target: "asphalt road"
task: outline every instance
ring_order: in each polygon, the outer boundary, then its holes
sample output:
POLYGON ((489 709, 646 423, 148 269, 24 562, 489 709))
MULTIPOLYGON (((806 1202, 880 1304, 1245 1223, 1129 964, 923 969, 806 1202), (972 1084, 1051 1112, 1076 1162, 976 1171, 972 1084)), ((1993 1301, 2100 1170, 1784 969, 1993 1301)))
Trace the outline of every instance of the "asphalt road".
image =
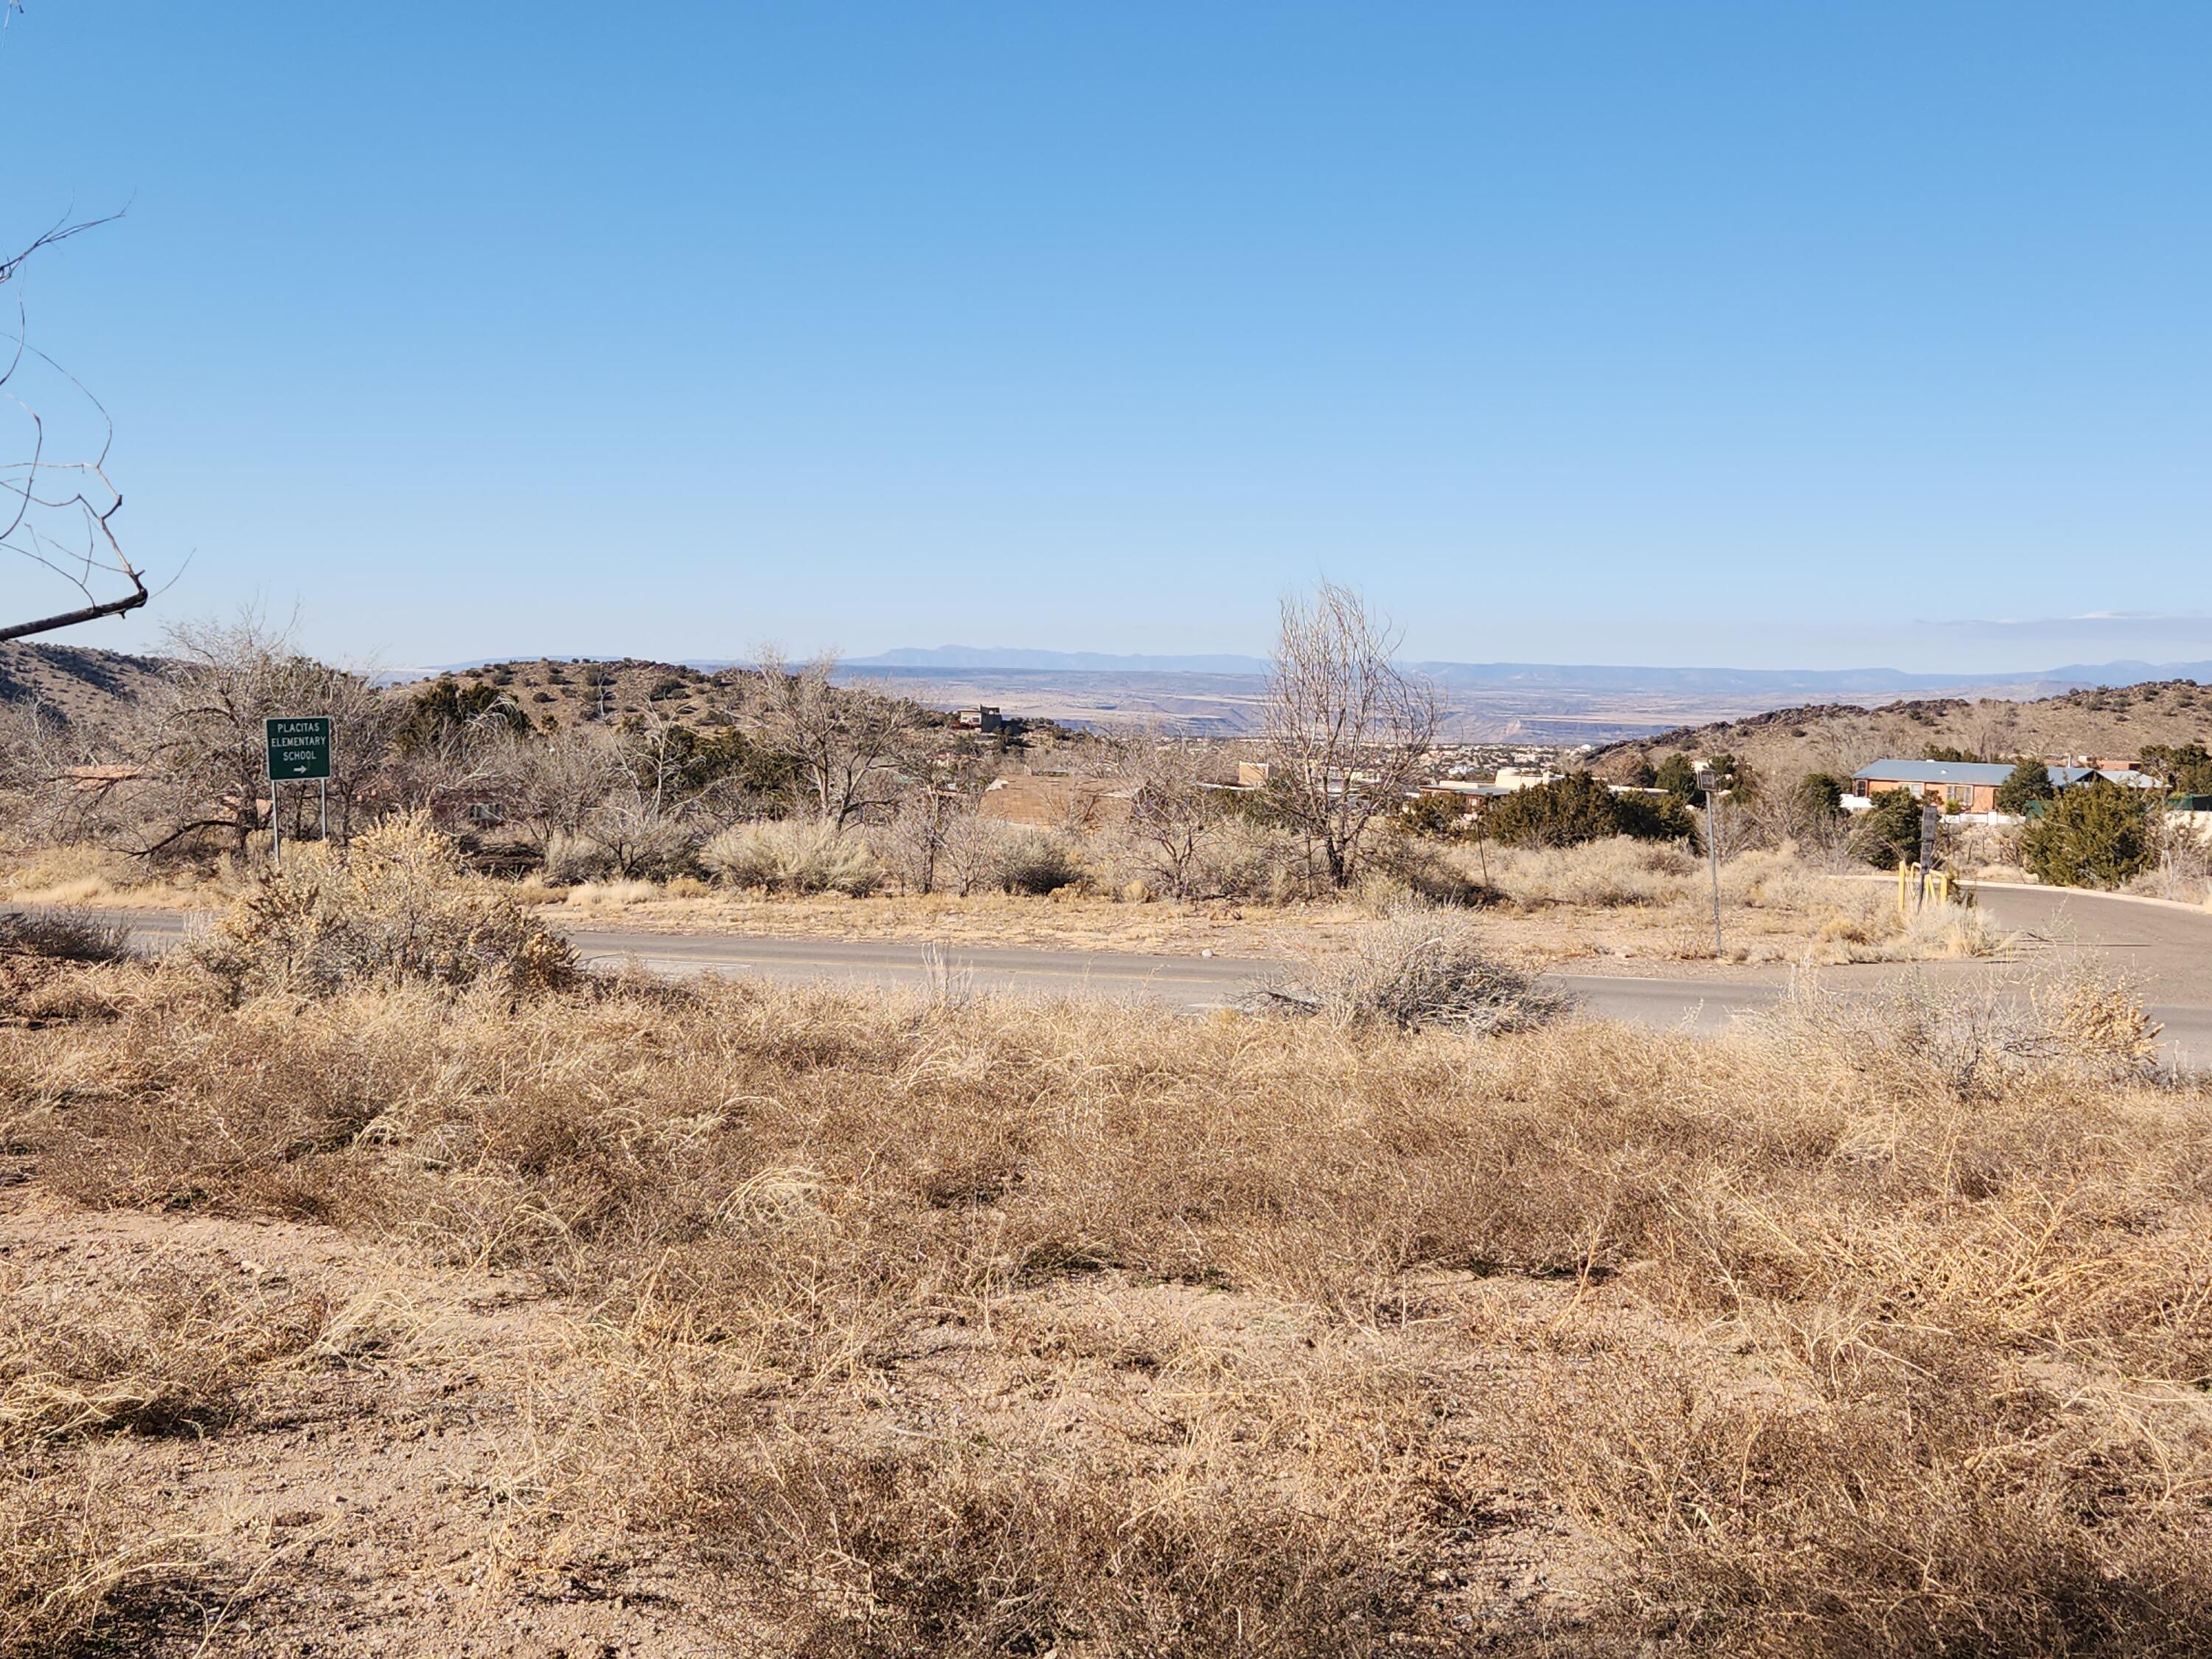
MULTIPOLYGON (((1152 1003, 1195 1012, 1231 1006, 1256 984, 1281 971, 1281 963, 1259 959, 1173 957, 1021 947, 938 947, 919 943, 577 928, 570 935, 589 964, 610 968, 630 961, 659 973, 753 974, 790 983, 823 980, 922 989, 951 975, 976 991, 1017 995, 1092 995, 1152 1003)), ((2212 910, 2201 914, 2069 890, 1984 886, 1977 900, 2000 926, 2021 933, 2025 949, 2094 951, 2130 974, 2142 988, 2151 1016, 2166 1027, 2167 1052, 2177 1062, 2191 1067, 2212 1064, 2212 910)), ((1736 1016, 1769 1006, 1784 991, 1784 975, 1771 970, 1763 976, 1740 980, 1563 974, 1553 976, 1592 1015, 1659 1028, 1723 1029, 1736 1016)), ((187 919, 175 911, 121 912, 146 945, 161 949, 181 938, 187 919)), ((1970 964, 1941 964, 1936 972, 1978 972, 1970 964)), ((1881 970, 1847 970, 1870 978, 1881 970)))

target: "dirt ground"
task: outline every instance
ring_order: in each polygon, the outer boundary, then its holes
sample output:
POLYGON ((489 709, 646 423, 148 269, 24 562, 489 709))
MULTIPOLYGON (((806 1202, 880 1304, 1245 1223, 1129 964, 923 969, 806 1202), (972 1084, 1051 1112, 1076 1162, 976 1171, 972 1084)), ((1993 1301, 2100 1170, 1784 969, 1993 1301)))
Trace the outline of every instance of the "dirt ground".
POLYGON ((744 1612, 669 1589, 672 1570, 648 1552, 596 1558, 550 1549, 539 1525, 519 1534, 512 1515, 531 1498, 534 1465, 562 1429, 548 1406, 577 1387, 575 1313, 514 1275, 427 1271, 330 1228, 170 1213, 87 1212, 47 1197, 20 1166, 0 1199, 0 1260, 25 1296, 96 1306, 150 1279, 182 1279, 257 1310, 307 1304, 322 1331, 313 1348, 253 1383, 235 1420, 212 1432, 123 1437, 106 1443, 94 1480, 132 1494, 147 1542, 195 1565, 185 1585, 155 1571, 126 1588, 110 1644, 149 1654, 721 1655, 744 1651, 744 1612))
MULTIPOLYGON (((182 1279, 259 1310, 307 1307, 320 1333, 310 1348, 259 1376, 233 1419, 212 1431, 109 1440, 85 1478, 129 1494, 151 1553, 191 1563, 190 1574, 148 1571, 119 1594, 99 1648, 153 1656, 466 1654, 487 1659, 660 1659, 792 1653, 801 1643, 739 1564, 705 1559, 659 1527, 569 1526, 560 1507, 576 1439, 596 1423, 608 1356, 592 1309, 549 1293, 526 1274, 441 1270, 335 1228, 183 1213, 83 1210, 48 1194, 20 1160, 0 1190, 0 1268, 18 1298, 95 1306, 149 1279, 182 1279)), ((1224 1291, 1129 1281, 1110 1273, 1006 1298, 994 1310, 994 1332, 958 1320, 916 1329, 899 1349, 876 1356, 865 1412, 838 1431, 866 1441, 958 1436, 1002 1445, 1033 1443, 1060 1457, 1087 1442, 1174 1443, 1192 1351, 1228 1376, 1292 1372, 1336 1337, 1309 1310, 1224 1291), (1009 1371, 1007 1333, 1030 1358, 1009 1371)), ((1427 1571, 1426 1649, 1574 1629, 1617 1564, 1503 1466, 1482 1526, 1461 1528, 1427 1571)), ((1468 1404, 1526 1382, 1528 1335, 1558 1322, 1575 1294, 1572 1284, 1435 1273, 1408 1277, 1392 1322, 1357 1340, 1453 1374, 1468 1404)), ((1486 1448, 1471 1425, 1459 1455, 1479 1464, 1486 1448)))

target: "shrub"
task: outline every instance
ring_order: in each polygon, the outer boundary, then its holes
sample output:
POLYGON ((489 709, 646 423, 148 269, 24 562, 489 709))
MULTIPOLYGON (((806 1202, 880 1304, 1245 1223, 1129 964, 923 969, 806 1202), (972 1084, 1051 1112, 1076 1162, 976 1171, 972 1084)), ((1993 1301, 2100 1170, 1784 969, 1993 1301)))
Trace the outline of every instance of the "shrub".
POLYGON ((832 891, 858 897, 874 892, 885 878, 883 869, 863 842, 839 835, 834 827, 817 823, 769 821, 733 826, 712 837, 700 851, 698 862, 725 885, 801 894, 832 891))
POLYGON ((1201 841, 1190 877, 1191 888, 1200 896, 1281 903, 1312 891, 1316 883, 1304 845, 1295 835, 1247 815, 1234 813, 1209 830, 1201 841))
POLYGON ((2212 794, 2212 755, 2202 742, 2191 742, 2181 745, 2148 744, 2142 748, 2140 762, 2142 769, 2159 779, 2172 793, 2188 795, 2212 794))
POLYGON ((2050 800, 2056 793, 2046 763, 2030 757, 2021 757, 2004 781, 1999 785, 1993 798, 1996 811, 2017 816, 2025 814, 2032 802, 2050 800))
POLYGON ((694 872, 698 866, 699 844, 696 828, 684 819, 660 815, 638 800, 620 797, 592 812, 586 824, 586 836, 604 852, 611 872, 625 878, 665 881, 694 872))
POLYGON ((1570 848, 1509 849, 1496 860, 1498 882, 1512 898, 1523 903, 1578 905, 1597 908, 1665 907, 1692 895, 1701 866, 1676 846, 1638 842, 1623 836, 1570 848))
POLYGON ((27 956, 75 962, 116 962, 132 955, 126 925, 82 908, 61 907, 0 915, 0 955, 27 956))
POLYGON ((556 830, 547 837, 544 853, 544 878, 554 885, 574 885, 602 878, 612 871, 614 860, 605 848, 590 838, 556 830))
POLYGON ((1566 996, 1495 957, 1482 946, 1474 924, 1460 915, 1420 905, 1406 905, 1359 931, 1348 957, 1314 969, 1304 983, 1276 985, 1261 993, 1266 1005, 1290 1013, 1316 1015, 1345 1027, 1389 1026, 1404 1030, 1441 1025, 1482 1034, 1530 1028, 1559 1016, 1571 1004, 1566 996))
POLYGON ((1810 978, 1800 979, 1778 1007, 1756 1022, 1789 1047, 1801 1064, 1856 1072, 1913 1090, 1927 1085, 1959 1101, 1998 1101, 2033 1077, 2101 1085, 2154 1073, 2160 1029, 2148 1016, 2134 988, 2079 960, 2042 966, 2003 980, 1930 980, 1920 975, 1844 995, 1810 978))
POLYGON ((1663 790, 1681 802, 1687 803, 1694 798, 1698 789, 1695 764, 1687 755, 1678 752, 1668 757, 1653 770, 1651 786, 1663 790))
POLYGON ((475 682, 465 686, 447 676, 416 695, 397 731, 397 740, 403 751, 417 752, 483 721, 495 724, 518 734, 528 732, 528 715, 495 685, 475 682))
POLYGON ((1607 837, 1620 832, 1620 816, 1613 794, 1605 784, 1586 774, 1573 774, 1548 783, 1521 790, 1497 800, 1487 811, 1486 829, 1497 841, 1507 846, 1565 847, 1607 837))
POLYGON ((390 819, 356 839, 343 854, 325 843, 307 843, 293 851, 282 872, 267 873, 245 891, 214 929, 189 945, 191 957, 237 994, 267 990, 325 995, 350 982, 426 981, 455 987, 491 981, 518 993, 563 984, 575 975, 575 953, 498 884, 467 872, 453 842, 431 828, 424 814, 390 819))
POLYGON ((1685 841, 1695 843, 1698 839, 1698 824, 1691 809, 1681 800, 1671 795, 1658 797, 1631 794, 1613 797, 1620 832, 1641 841, 1685 841))
POLYGON ((1862 814, 1850 837, 1850 849, 1857 858, 1878 869, 1893 870, 1899 861, 1915 862, 1918 860, 1923 802, 1912 789, 1899 788, 1877 793, 1869 810, 1862 814))
POLYGON ((1841 798, 1848 790, 1847 781, 1835 775, 1824 772, 1812 772, 1802 776, 1793 787, 1792 796, 1805 816, 1814 817, 1832 817, 1841 812, 1841 798))
POLYGON ((1561 848, 1625 834, 1644 840, 1675 840, 1695 837, 1696 822, 1680 800, 1671 797, 1618 796, 1602 781, 1587 774, 1572 775, 1504 797, 1489 807, 1484 829, 1501 843, 1509 846, 1561 848))
POLYGON ((2115 888, 2151 868, 2158 853, 2157 799, 2142 798, 2151 792, 2136 792, 2101 780, 2065 791, 2022 834, 2022 856, 2028 870, 2047 884, 2115 888))
POLYGON ((1405 805, 1398 817, 1391 821, 1391 827, 1404 834, 1440 839, 1455 839, 1468 828, 1468 802, 1455 793, 1425 793, 1405 805))
POLYGON ((1429 903, 1463 908, 1478 908, 1502 902, 1505 896, 1499 889, 1475 878, 1436 847, 1403 836, 1392 836, 1378 846, 1369 863, 1370 877, 1402 895, 1407 893, 1429 903))
POLYGON ((1005 836, 998 854, 997 884, 1011 894, 1045 895, 1081 881, 1084 870, 1075 847, 1066 837, 1040 830, 1018 829, 1005 836))

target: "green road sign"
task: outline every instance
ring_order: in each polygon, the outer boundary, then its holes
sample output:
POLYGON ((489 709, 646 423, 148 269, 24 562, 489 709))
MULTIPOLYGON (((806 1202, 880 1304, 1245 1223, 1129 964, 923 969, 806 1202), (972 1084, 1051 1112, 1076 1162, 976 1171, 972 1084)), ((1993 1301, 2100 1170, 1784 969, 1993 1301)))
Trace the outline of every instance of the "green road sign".
POLYGON ((328 779, 331 775, 332 720, 327 716, 276 717, 264 720, 268 776, 273 781, 328 779))

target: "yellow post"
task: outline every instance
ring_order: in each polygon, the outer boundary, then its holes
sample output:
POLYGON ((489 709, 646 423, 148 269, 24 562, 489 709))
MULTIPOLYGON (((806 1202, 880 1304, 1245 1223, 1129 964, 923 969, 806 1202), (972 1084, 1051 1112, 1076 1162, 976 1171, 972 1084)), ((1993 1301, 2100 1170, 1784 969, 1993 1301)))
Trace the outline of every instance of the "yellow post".
POLYGON ((1898 891, 1897 899, 1899 914, 1901 921, 1909 919, 1908 897, 1909 867, 1905 860, 1900 858, 1898 867, 1898 891))

